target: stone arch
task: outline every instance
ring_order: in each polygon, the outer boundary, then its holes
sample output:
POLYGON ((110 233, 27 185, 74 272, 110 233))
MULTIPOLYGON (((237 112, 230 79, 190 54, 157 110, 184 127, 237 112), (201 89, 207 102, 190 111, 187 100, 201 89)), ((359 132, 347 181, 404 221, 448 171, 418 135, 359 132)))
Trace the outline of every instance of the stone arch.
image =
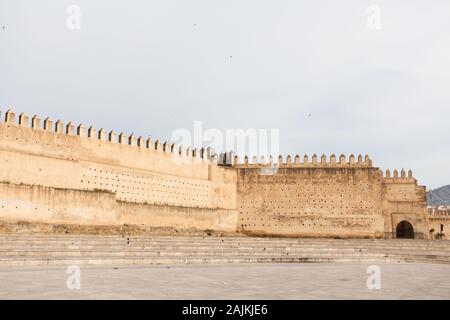
POLYGON ((403 239, 414 239, 414 230, 413 225, 409 222, 404 220, 400 222, 399 222, 396 227, 396 238, 403 239))

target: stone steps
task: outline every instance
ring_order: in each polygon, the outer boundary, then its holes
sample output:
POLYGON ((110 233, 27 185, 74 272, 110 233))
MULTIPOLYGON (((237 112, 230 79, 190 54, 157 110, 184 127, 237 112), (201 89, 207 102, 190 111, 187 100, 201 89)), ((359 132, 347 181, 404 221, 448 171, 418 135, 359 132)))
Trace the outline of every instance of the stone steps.
POLYGON ((131 252, 135 251, 142 252, 171 252, 175 251, 188 253, 191 252, 202 252, 212 250, 215 252, 255 252, 285 252, 289 253, 302 252, 365 252, 381 252, 394 253, 411 254, 419 252, 425 252, 429 254, 441 254, 450 255, 449 250, 442 250, 432 249, 420 250, 408 248, 399 250, 394 248, 387 248, 379 247, 375 248, 355 247, 315 247, 303 246, 281 247, 259 246, 241 246, 231 247, 225 246, 221 247, 195 246, 181 246, 177 247, 157 246, 130 246, 126 245, 122 246, 75 246, 71 245, 65 246, 55 246, 51 245, 47 246, 42 245, 38 247, 30 245, 25 248, 22 246, 18 246, 6 248, 0 248, 0 256, 14 252, 87 252, 91 251, 104 252, 123 252, 121 251, 131 252))
POLYGON ((141 236, 50 235, 1 234, 0 239, 0 266, 66 265, 138 265, 183 264, 264 263, 338 262, 425 262, 450 264, 450 241, 416 240, 331 239, 258 238, 246 237, 197 237, 141 236))
POLYGON ((295 245, 288 245, 284 246, 280 245, 274 246, 269 244, 251 245, 252 244, 229 245, 225 244, 221 245, 191 244, 185 245, 181 244, 175 245, 167 245, 163 243, 159 244, 115 244, 111 245, 103 244, 63 243, 54 244, 50 242, 46 244, 28 244, 20 243, 16 244, 0 245, 0 251, 9 251, 18 249, 35 250, 47 250, 51 251, 64 250, 113 250, 155 250, 159 251, 164 250, 222 250, 226 249, 233 250, 254 250, 259 248, 262 250, 282 251, 311 250, 334 250, 339 249, 351 251, 362 251, 366 250, 377 251, 388 251, 411 252, 417 251, 440 252, 444 252, 450 254, 449 248, 429 247, 418 247, 410 246, 394 247, 387 244, 385 246, 381 245, 373 246, 353 245, 338 245, 334 244, 320 245, 307 245, 303 244, 295 245))
POLYGON ((441 246, 448 246, 449 241, 421 240, 423 241, 398 239, 394 240, 356 239, 317 239, 281 238, 257 238, 245 237, 241 238, 235 237, 226 237, 222 238, 218 237, 140 237, 96 236, 82 236, 74 235, 70 236, 64 235, 56 236, 16 235, 3 236, 0 236, 0 243, 14 241, 14 242, 31 240, 44 242, 49 241, 61 242, 72 241, 82 241, 105 242, 109 243, 114 242, 134 241, 147 242, 164 242, 185 243, 192 242, 196 243, 199 241, 210 243, 240 243, 244 242, 249 243, 280 243, 284 244, 293 243, 328 243, 353 244, 358 243, 363 244, 390 243, 394 245, 410 245, 412 244, 420 246, 430 245, 441 246))
MULTIPOLYGON (((5 240, 9 239, 13 240, 20 239, 81 239, 83 240, 92 239, 96 240, 101 239, 114 240, 112 239, 121 240, 128 238, 131 239, 138 239, 174 241, 195 241, 199 239, 207 241, 241 241, 264 242, 270 241, 273 242, 314 242, 318 240, 325 242, 329 241, 332 242, 338 241, 343 242, 381 242, 379 241, 396 243, 401 242, 416 242, 416 240, 410 239, 345 239, 323 238, 309 238, 267 237, 259 237, 237 236, 229 237, 209 236, 165 236, 143 235, 120 235, 93 235, 57 234, 52 235, 30 234, 22 234, 0 234, 0 240, 5 240)), ((433 240, 423 240, 423 242, 429 242, 440 243, 433 240)))
POLYGON ((111 255, 134 255, 138 254, 149 255, 169 255, 173 254, 186 255, 200 255, 210 251, 217 255, 234 254, 320 254, 331 254, 335 255, 342 254, 398 254, 407 255, 422 254, 431 255, 450 256, 450 252, 434 250, 425 250, 421 251, 415 250, 396 250, 388 248, 382 249, 358 248, 298 248, 269 248, 265 247, 241 248, 206 248, 198 248, 194 247, 188 248, 184 247, 176 248, 154 247, 125 247, 117 248, 74 248, 70 247, 60 247, 56 248, 52 247, 30 248, 26 249, 20 248, 11 248, 7 250, 0 250, 0 256, 29 255, 49 255, 53 256, 58 255, 80 255, 84 254, 89 255, 95 255, 95 253, 107 253, 111 255))
POLYGON ((375 246, 353 245, 349 244, 345 245, 335 244, 296 244, 279 245, 263 244, 250 244, 246 243, 229 245, 229 244, 210 245, 202 243, 197 245, 195 244, 180 244, 148 243, 131 243, 113 244, 101 243, 97 244, 93 243, 61 243, 55 244, 50 242, 48 243, 33 244, 21 243, 4 245, 0 245, 0 250, 10 250, 16 248, 25 248, 30 249, 34 248, 38 249, 43 248, 57 248, 92 249, 98 248, 101 249, 109 248, 113 249, 134 248, 146 248, 150 249, 165 248, 169 250, 176 250, 182 248, 192 249, 196 248, 201 250, 231 248, 264 248, 278 250, 302 248, 319 249, 336 248, 359 249, 384 250, 419 250, 419 251, 426 250, 432 251, 436 250, 444 252, 450 252, 449 247, 437 247, 431 246, 427 247, 405 246, 398 247, 387 244, 384 245, 380 244, 375 246))
POLYGON ((237 244, 235 245, 249 244, 256 245, 261 244, 287 246, 294 245, 330 245, 373 246, 379 245, 384 246, 389 245, 393 247, 402 247, 409 248, 413 247, 420 248, 428 248, 432 247, 441 248, 449 248, 449 241, 436 241, 414 240, 411 242, 404 242, 404 240, 391 241, 385 240, 375 240, 372 242, 362 242, 358 240, 349 241, 335 240, 334 241, 318 239, 315 241, 299 241, 279 240, 275 241, 271 240, 260 241, 246 240, 234 240, 212 241, 205 239, 196 239, 182 238, 177 240, 167 239, 86 239, 54 239, 50 238, 46 239, 36 239, 32 238, 28 239, 20 238, 15 239, 0 239, 0 246, 10 244, 48 244, 49 242, 57 244, 78 243, 97 245, 126 244, 127 242, 131 244, 162 244, 182 245, 203 243, 208 245, 212 245, 237 244))
POLYGON ((239 258, 267 258, 274 259, 282 257, 297 258, 327 258, 331 259, 346 258, 367 258, 380 259, 389 257, 407 260, 408 259, 418 259, 422 257, 429 259, 437 259, 450 262, 450 256, 442 254, 425 254, 421 255, 415 254, 406 254, 375 252, 303 252, 290 253, 274 252, 255 252, 251 253, 227 252, 215 252, 208 254, 201 252, 122 252, 100 252, 96 251, 84 252, 38 252, 9 254, 0 256, 0 260, 12 258, 13 260, 17 258, 40 258, 44 257, 47 259, 72 258, 86 258, 99 257, 103 259, 114 258, 140 259, 151 258, 186 258, 190 259, 201 258, 209 258, 207 259, 232 257, 239 258))
POLYGON ((353 262, 370 263, 386 263, 403 262, 426 263, 437 263, 450 264, 449 259, 441 259, 433 257, 432 258, 419 256, 415 257, 387 256, 387 257, 370 256, 364 257, 327 257, 306 256, 302 257, 194 257, 185 258, 181 257, 160 257, 127 259, 106 257, 72 258, 53 258, 49 259, 39 258, 34 259, 30 258, 21 258, 15 257, 11 259, 0 258, 0 266, 37 266, 48 265, 61 266, 76 265, 80 266, 87 265, 109 265, 113 266, 124 265, 165 265, 188 264, 224 264, 231 263, 235 264, 258 263, 309 263, 338 262, 349 263, 353 262))
MULTIPOLYGON (((230 240, 228 241, 236 240, 240 241, 244 240, 253 241, 290 241, 313 242, 317 240, 326 241, 340 241, 344 242, 347 241, 374 242, 380 241, 395 242, 399 241, 408 242, 415 242, 415 239, 370 239, 366 238, 356 239, 328 238, 308 238, 286 237, 265 237, 235 236, 199 236, 195 235, 191 236, 177 236, 155 235, 104 235, 88 234, 90 235, 82 234, 39 234, 17 233, 8 233, 10 234, 0 233, 0 239, 13 239, 17 237, 27 239, 40 239, 44 238, 53 239, 75 238, 82 239, 122 239, 126 238, 135 239, 171 239, 175 241, 178 239, 188 239, 192 240, 201 239, 215 241, 230 240)), ((432 239, 427 241, 433 241, 432 239)))

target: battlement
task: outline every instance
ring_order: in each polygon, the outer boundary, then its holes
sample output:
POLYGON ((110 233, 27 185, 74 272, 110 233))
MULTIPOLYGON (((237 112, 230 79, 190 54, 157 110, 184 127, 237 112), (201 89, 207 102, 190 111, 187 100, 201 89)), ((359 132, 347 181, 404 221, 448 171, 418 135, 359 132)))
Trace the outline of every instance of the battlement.
MULTIPOLYGON (((14 126, 32 129, 41 132, 50 133, 60 136, 77 137, 94 141, 99 141, 113 145, 127 146, 134 149, 144 149, 153 151, 158 153, 176 156, 185 161, 190 159, 204 163, 208 163, 237 168, 265 168, 269 167, 286 168, 294 167, 305 168, 373 168, 372 161, 368 155, 361 155, 356 156, 352 154, 348 157, 344 154, 327 156, 323 153, 320 157, 314 153, 311 157, 306 154, 302 156, 298 155, 292 156, 288 154, 285 158, 281 155, 275 158, 271 156, 267 157, 254 157, 245 156, 241 159, 231 151, 217 155, 212 148, 197 148, 185 147, 166 141, 154 140, 150 137, 135 136, 133 132, 128 135, 123 132, 118 133, 114 130, 107 130, 103 128, 97 130, 95 126, 86 127, 82 124, 75 125, 70 121, 65 124, 60 120, 54 121, 47 116, 43 121, 37 114, 30 118, 26 113, 20 113, 16 120, 16 113, 10 109, 4 113, 4 125, 9 126, 14 126)), ((416 183, 411 170, 393 170, 391 175, 391 170, 387 169, 382 175, 384 183, 416 183)))
POLYGON ((115 144, 124 145, 135 148, 141 148, 179 156, 183 158, 203 159, 208 162, 217 163, 217 158, 212 148, 198 148, 184 147, 167 141, 153 140, 151 137, 145 138, 141 136, 137 137, 132 133, 128 135, 123 132, 118 133, 114 130, 108 131, 102 127, 97 131, 94 125, 87 127, 82 124, 75 125, 70 121, 65 124, 59 119, 55 122, 47 116, 42 122, 40 117, 37 114, 30 118, 26 113, 20 113, 16 120, 16 113, 10 108, 4 115, 4 123, 8 126, 17 126, 47 133, 54 133, 55 135, 76 136, 82 138, 90 139, 115 144))
POLYGON ((195 148, 180 146, 168 141, 137 136, 123 132, 57 120, 36 116, 30 117, 24 113, 17 115, 11 108, 3 115, 4 121, 0 121, 0 203, 0 218, 51 223, 62 223, 114 225, 129 224, 163 227, 179 227, 234 231, 262 235, 325 237, 392 237, 399 222, 409 221, 420 235, 427 234, 424 219, 426 200, 425 187, 418 187, 411 170, 382 171, 373 165, 369 155, 303 155, 251 158, 245 156, 241 159, 232 152, 217 154, 210 148, 195 148))
POLYGON ((372 161, 368 155, 363 156, 359 154, 356 158, 353 154, 348 157, 342 154, 338 158, 333 154, 329 157, 323 155, 319 158, 315 153, 310 159, 307 154, 302 157, 299 155, 292 156, 288 154, 285 159, 280 154, 276 160, 271 155, 266 159, 263 155, 260 159, 254 156, 250 164, 248 156, 244 156, 243 162, 242 160, 231 152, 219 155, 219 164, 224 165, 230 165, 239 168, 250 168, 269 167, 274 166, 283 168, 284 167, 322 167, 326 168, 335 167, 365 167, 367 168, 372 167, 372 161))
POLYGON ((445 207, 446 206, 443 206, 439 207, 429 207, 428 209, 428 213, 430 217, 443 217, 449 219, 450 219, 450 208, 449 206, 445 207))
POLYGON ((52 223, 99 224, 107 225, 124 224, 142 224, 154 226, 213 229, 234 231, 236 218, 235 203, 235 173, 231 170, 217 166, 212 150, 185 148, 170 142, 137 136, 123 132, 68 122, 54 121, 48 117, 43 120, 37 115, 30 117, 22 112, 18 117, 12 109, 0 115, 5 120, 0 122, 0 196, 0 218, 52 223))
POLYGON ((407 171, 405 169, 401 169, 400 171, 396 169, 394 169, 392 175, 391 174, 391 170, 387 169, 384 173, 384 175, 382 171, 384 183, 412 183, 417 184, 417 180, 413 177, 413 173, 411 169, 407 171))

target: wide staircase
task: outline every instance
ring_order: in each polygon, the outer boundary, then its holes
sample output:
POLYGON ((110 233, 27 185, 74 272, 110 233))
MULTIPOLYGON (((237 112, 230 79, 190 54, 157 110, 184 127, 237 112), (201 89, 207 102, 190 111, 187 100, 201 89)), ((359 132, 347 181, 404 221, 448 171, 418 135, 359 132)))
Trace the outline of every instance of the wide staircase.
POLYGON ((106 265, 110 266, 131 265, 219 264, 234 263, 305 263, 328 262, 414 262, 444 263, 450 264, 450 241, 418 240, 320 239, 233 237, 209 237, 193 236, 189 237, 161 236, 113 236, 91 235, 38 235, 0 234, 0 266, 81 265, 106 265))

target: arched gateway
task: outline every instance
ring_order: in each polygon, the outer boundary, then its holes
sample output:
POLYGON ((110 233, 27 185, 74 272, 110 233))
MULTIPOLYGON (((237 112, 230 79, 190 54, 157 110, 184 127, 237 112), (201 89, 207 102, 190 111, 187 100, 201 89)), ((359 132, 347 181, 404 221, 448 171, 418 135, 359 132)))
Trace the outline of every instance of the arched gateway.
POLYGON ((402 221, 397 225, 396 230, 396 238, 409 239, 414 239, 414 229, 411 223, 410 223, 406 221, 402 221))

